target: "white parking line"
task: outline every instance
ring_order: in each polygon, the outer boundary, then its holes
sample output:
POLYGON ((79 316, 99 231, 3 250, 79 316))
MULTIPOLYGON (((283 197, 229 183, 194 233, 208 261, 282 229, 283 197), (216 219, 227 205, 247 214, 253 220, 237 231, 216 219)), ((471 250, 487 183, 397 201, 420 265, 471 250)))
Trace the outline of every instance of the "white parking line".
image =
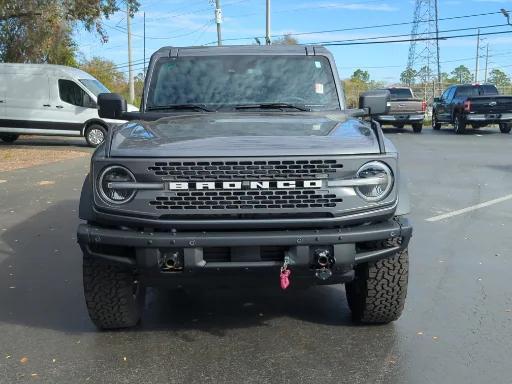
POLYGON ((510 194, 505 196, 491 200, 478 204, 471 206, 458 210, 440 215, 425 219, 429 222, 434 222, 449 218, 480 209, 509 200, 512 200, 512 194, 510 194))

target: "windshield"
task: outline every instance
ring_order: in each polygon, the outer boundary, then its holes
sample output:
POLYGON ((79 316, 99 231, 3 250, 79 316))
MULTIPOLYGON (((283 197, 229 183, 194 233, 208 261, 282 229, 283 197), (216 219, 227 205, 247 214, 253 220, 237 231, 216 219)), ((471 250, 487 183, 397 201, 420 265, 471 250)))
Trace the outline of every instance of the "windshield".
POLYGON ((148 93, 147 108, 151 109, 168 106, 193 104, 205 106, 213 110, 226 109, 231 110, 241 105, 284 104, 303 106, 311 110, 339 110, 340 106, 333 76, 329 62, 325 57, 303 56, 267 55, 263 56, 225 56, 185 57, 161 59, 157 62, 148 93))
POLYGON ((101 82, 96 79, 79 79, 80 82, 90 91, 96 96, 101 93, 110 93, 110 90, 104 86, 101 82))

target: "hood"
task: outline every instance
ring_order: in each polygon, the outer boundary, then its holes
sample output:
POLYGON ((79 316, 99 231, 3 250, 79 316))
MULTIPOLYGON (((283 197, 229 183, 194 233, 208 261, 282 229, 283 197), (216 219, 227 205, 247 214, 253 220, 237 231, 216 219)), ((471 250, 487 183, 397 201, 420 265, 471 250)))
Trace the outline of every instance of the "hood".
POLYGON ((335 155, 379 153, 379 146, 373 130, 365 123, 346 114, 296 113, 264 113, 241 112, 237 113, 191 113, 166 117, 152 122, 134 121, 121 125, 114 130, 110 144, 110 157, 191 157, 305 155, 335 155))

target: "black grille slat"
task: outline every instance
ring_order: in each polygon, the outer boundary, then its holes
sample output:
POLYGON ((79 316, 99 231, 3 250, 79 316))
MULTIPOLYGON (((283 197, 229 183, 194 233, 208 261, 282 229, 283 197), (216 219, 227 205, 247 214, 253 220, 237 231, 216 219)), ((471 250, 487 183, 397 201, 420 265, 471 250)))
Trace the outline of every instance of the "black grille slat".
POLYGON ((326 191, 316 191, 315 194, 310 194, 309 191, 299 189, 290 191, 258 191, 246 190, 225 192, 191 191, 183 191, 179 192, 180 199, 171 198, 158 196, 148 204, 157 209, 163 210, 172 209, 234 209, 238 210, 249 209, 285 209, 306 208, 335 207, 344 200, 333 194, 326 191), (169 204, 170 200, 173 204, 169 204))
POLYGON ((342 162, 334 159, 330 160, 313 159, 311 160, 256 161, 240 161, 212 162, 202 161, 194 162, 190 161, 182 162, 156 162, 146 168, 149 172, 157 176, 168 176, 177 181, 209 181, 250 180, 295 179, 299 178, 306 179, 313 179, 318 175, 332 174, 344 168, 342 162))

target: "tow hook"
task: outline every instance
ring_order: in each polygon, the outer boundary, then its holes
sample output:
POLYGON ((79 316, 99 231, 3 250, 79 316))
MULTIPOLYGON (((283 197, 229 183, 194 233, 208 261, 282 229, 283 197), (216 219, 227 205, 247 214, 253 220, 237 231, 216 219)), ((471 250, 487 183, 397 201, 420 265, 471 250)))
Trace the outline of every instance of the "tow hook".
POLYGON ((173 251, 171 252, 165 252, 159 260, 160 268, 163 271, 179 271, 183 270, 183 257, 179 251, 173 251))
POLYGON ((336 260, 332 253, 329 249, 321 248, 323 249, 318 249, 314 251, 313 256, 314 254, 314 260, 315 276, 322 280, 326 280, 332 276, 332 268, 334 265, 336 260))

